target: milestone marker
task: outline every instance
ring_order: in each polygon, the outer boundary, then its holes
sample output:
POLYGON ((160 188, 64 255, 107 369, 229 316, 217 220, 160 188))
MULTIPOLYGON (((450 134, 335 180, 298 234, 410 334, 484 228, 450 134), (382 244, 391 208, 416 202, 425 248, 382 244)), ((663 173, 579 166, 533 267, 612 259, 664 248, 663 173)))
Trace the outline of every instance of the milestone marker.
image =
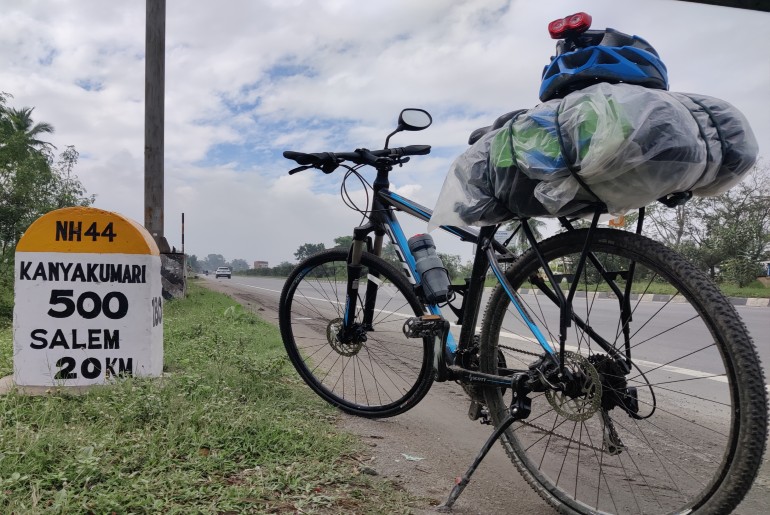
POLYGON ((17 245, 15 259, 14 352, 14 382, 19 386, 81 386, 106 383, 115 376, 131 375, 157 377, 162 373, 163 347, 161 261, 157 245, 150 234, 135 222, 118 214, 94 208, 72 207, 57 210, 42 216, 29 227, 17 245))

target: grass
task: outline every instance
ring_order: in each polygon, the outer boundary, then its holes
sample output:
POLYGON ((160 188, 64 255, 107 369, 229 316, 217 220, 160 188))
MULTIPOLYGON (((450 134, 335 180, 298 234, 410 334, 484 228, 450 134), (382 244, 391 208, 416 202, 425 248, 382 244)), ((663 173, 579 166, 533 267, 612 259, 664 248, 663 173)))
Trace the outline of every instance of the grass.
MULTIPOLYGON (((735 284, 725 282, 716 284, 726 297, 753 298, 770 298, 770 288, 763 286, 760 281, 755 281, 744 288, 739 287, 735 284)), ((666 294, 671 295, 675 293, 675 289, 668 283, 660 283, 656 282, 650 283, 642 281, 635 284, 632 288, 632 293, 657 294, 666 294)), ((597 285, 591 285, 589 289, 602 292, 610 291, 609 286, 605 283, 597 285)), ((485 286, 489 287, 493 287, 497 286, 498 282, 495 278, 487 278, 485 286)), ((531 283, 526 283, 521 286, 524 288, 532 288, 531 283)), ((622 289, 625 285, 620 281, 619 285, 622 289)), ((568 284, 564 283, 564 289, 568 288, 568 284)))
POLYGON ((736 284, 726 283, 719 284, 720 288, 726 296, 731 297, 763 298, 770 298, 770 287, 765 287, 760 281, 756 280, 747 286, 742 288, 738 287, 736 284))
MULTIPOLYGON (((112 386, 96 388, 81 396, 58 394, 30 398, 13 393, 0 397, 0 513, 210 513, 223 514, 256 513, 408 513, 413 502, 397 487, 358 473, 360 443, 335 429, 336 412, 300 385, 285 357, 277 330, 241 308, 229 298, 190 284, 188 298, 164 304, 166 374, 160 379, 125 379, 112 386)), ((10 327, 0 328, 0 377, 11 373, 12 337, 10 327)))

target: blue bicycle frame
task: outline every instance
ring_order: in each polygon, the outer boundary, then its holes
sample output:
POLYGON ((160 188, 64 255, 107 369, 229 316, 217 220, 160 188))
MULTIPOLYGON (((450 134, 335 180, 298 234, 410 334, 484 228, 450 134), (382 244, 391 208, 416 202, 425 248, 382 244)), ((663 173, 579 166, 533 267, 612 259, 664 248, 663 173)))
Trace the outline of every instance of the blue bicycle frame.
MULTIPOLYGON (((506 248, 493 238, 498 227, 486 227, 478 231, 451 226, 441 226, 442 229, 458 237, 463 241, 475 243, 477 247, 474 269, 470 284, 463 287, 465 289, 462 307, 458 309, 450 306, 461 321, 460 342, 471 342, 476 325, 487 270, 490 265, 493 273, 506 292, 511 302, 522 318, 543 350, 556 360, 558 353, 543 335, 524 307, 517 294, 505 278, 497 258, 497 253, 510 256, 506 248)), ((356 240, 362 241, 365 235, 375 231, 374 254, 380 254, 382 247, 382 235, 377 233, 380 226, 389 237, 395 246, 397 255, 408 279, 413 285, 419 285, 421 279, 415 265, 415 260, 408 248, 407 240, 394 211, 402 211, 426 222, 430 220, 433 211, 386 189, 388 185, 375 180, 374 187, 374 199, 369 224, 356 229, 356 240)), ((454 357, 457 353, 460 347, 450 332, 447 338, 446 347, 454 357)), ((349 309, 354 308, 355 302, 349 294, 346 303, 345 320, 349 320, 349 309)), ((430 314, 441 315, 440 305, 426 305, 430 314)))

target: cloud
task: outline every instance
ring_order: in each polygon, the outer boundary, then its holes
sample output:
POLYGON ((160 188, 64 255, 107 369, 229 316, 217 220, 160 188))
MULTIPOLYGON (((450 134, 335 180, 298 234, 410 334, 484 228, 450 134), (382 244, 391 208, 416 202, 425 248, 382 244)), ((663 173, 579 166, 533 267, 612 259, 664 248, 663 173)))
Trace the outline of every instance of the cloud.
MULTIPOLYGON (((672 89, 713 95, 732 102, 749 117, 765 154, 770 146, 770 73, 765 52, 770 14, 684 2, 612 0, 534 2, 519 0, 352 0, 232 1, 172 0, 167 1, 165 135, 166 201, 166 236, 175 247, 181 245, 180 213, 186 213, 186 251, 201 256, 216 252, 230 259, 290 261, 296 248, 307 242, 331 244, 334 237, 350 233, 362 217, 345 207, 338 196, 343 170, 327 176, 312 170, 288 177, 292 163, 281 158, 282 150, 340 151, 381 146, 402 107, 426 107, 434 116, 434 125, 424 132, 399 134, 392 139, 392 145, 432 144, 434 153, 417 157, 391 174, 395 189, 427 206, 433 206, 450 163, 465 148, 469 132, 508 111, 537 105, 540 74, 554 47, 545 30, 548 21, 583 9, 593 14, 595 27, 609 26, 647 38, 658 50, 669 67, 672 89)), ((3 90, 13 94, 11 105, 35 107, 35 118, 57 127, 51 141, 60 148, 73 143, 82 155, 76 171, 89 192, 97 194, 97 205, 143 221, 144 94, 144 2, 110 2, 87 0, 76 2, 5 1, 0 17, 0 60, 3 64, 3 90)), ((442 251, 470 256, 470 247, 437 236, 442 251)), ((424 224, 409 222, 406 233, 424 230, 424 224)))

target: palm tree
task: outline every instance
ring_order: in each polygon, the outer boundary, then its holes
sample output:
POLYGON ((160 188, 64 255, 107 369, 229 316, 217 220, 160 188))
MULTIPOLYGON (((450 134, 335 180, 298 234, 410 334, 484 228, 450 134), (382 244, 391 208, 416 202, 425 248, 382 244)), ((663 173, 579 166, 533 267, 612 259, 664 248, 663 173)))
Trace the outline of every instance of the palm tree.
MULTIPOLYGON (((522 253, 530 247, 529 243, 523 230, 519 227, 522 222, 515 220, 507 224, 506 229, 512 231, 517 231, 511 245, 515 253, 522 253)), ((534 236, 539 241, 542 237, 542 229, 546 226, 546 222, 535 218, 526 219, 534 236)))
POLYGON ((32 152, 49 153, 55 146, 48 142, 38 139, 41 135, 54 133, 54 127, 50 124, 46 122, 34 123, 31 116, 34 108, 25 107, 20 109, 12 108, 3 108, 0 112, 0 145, 5 146, 9 144, 18 144, 23 146, 27 153, 32 152))

